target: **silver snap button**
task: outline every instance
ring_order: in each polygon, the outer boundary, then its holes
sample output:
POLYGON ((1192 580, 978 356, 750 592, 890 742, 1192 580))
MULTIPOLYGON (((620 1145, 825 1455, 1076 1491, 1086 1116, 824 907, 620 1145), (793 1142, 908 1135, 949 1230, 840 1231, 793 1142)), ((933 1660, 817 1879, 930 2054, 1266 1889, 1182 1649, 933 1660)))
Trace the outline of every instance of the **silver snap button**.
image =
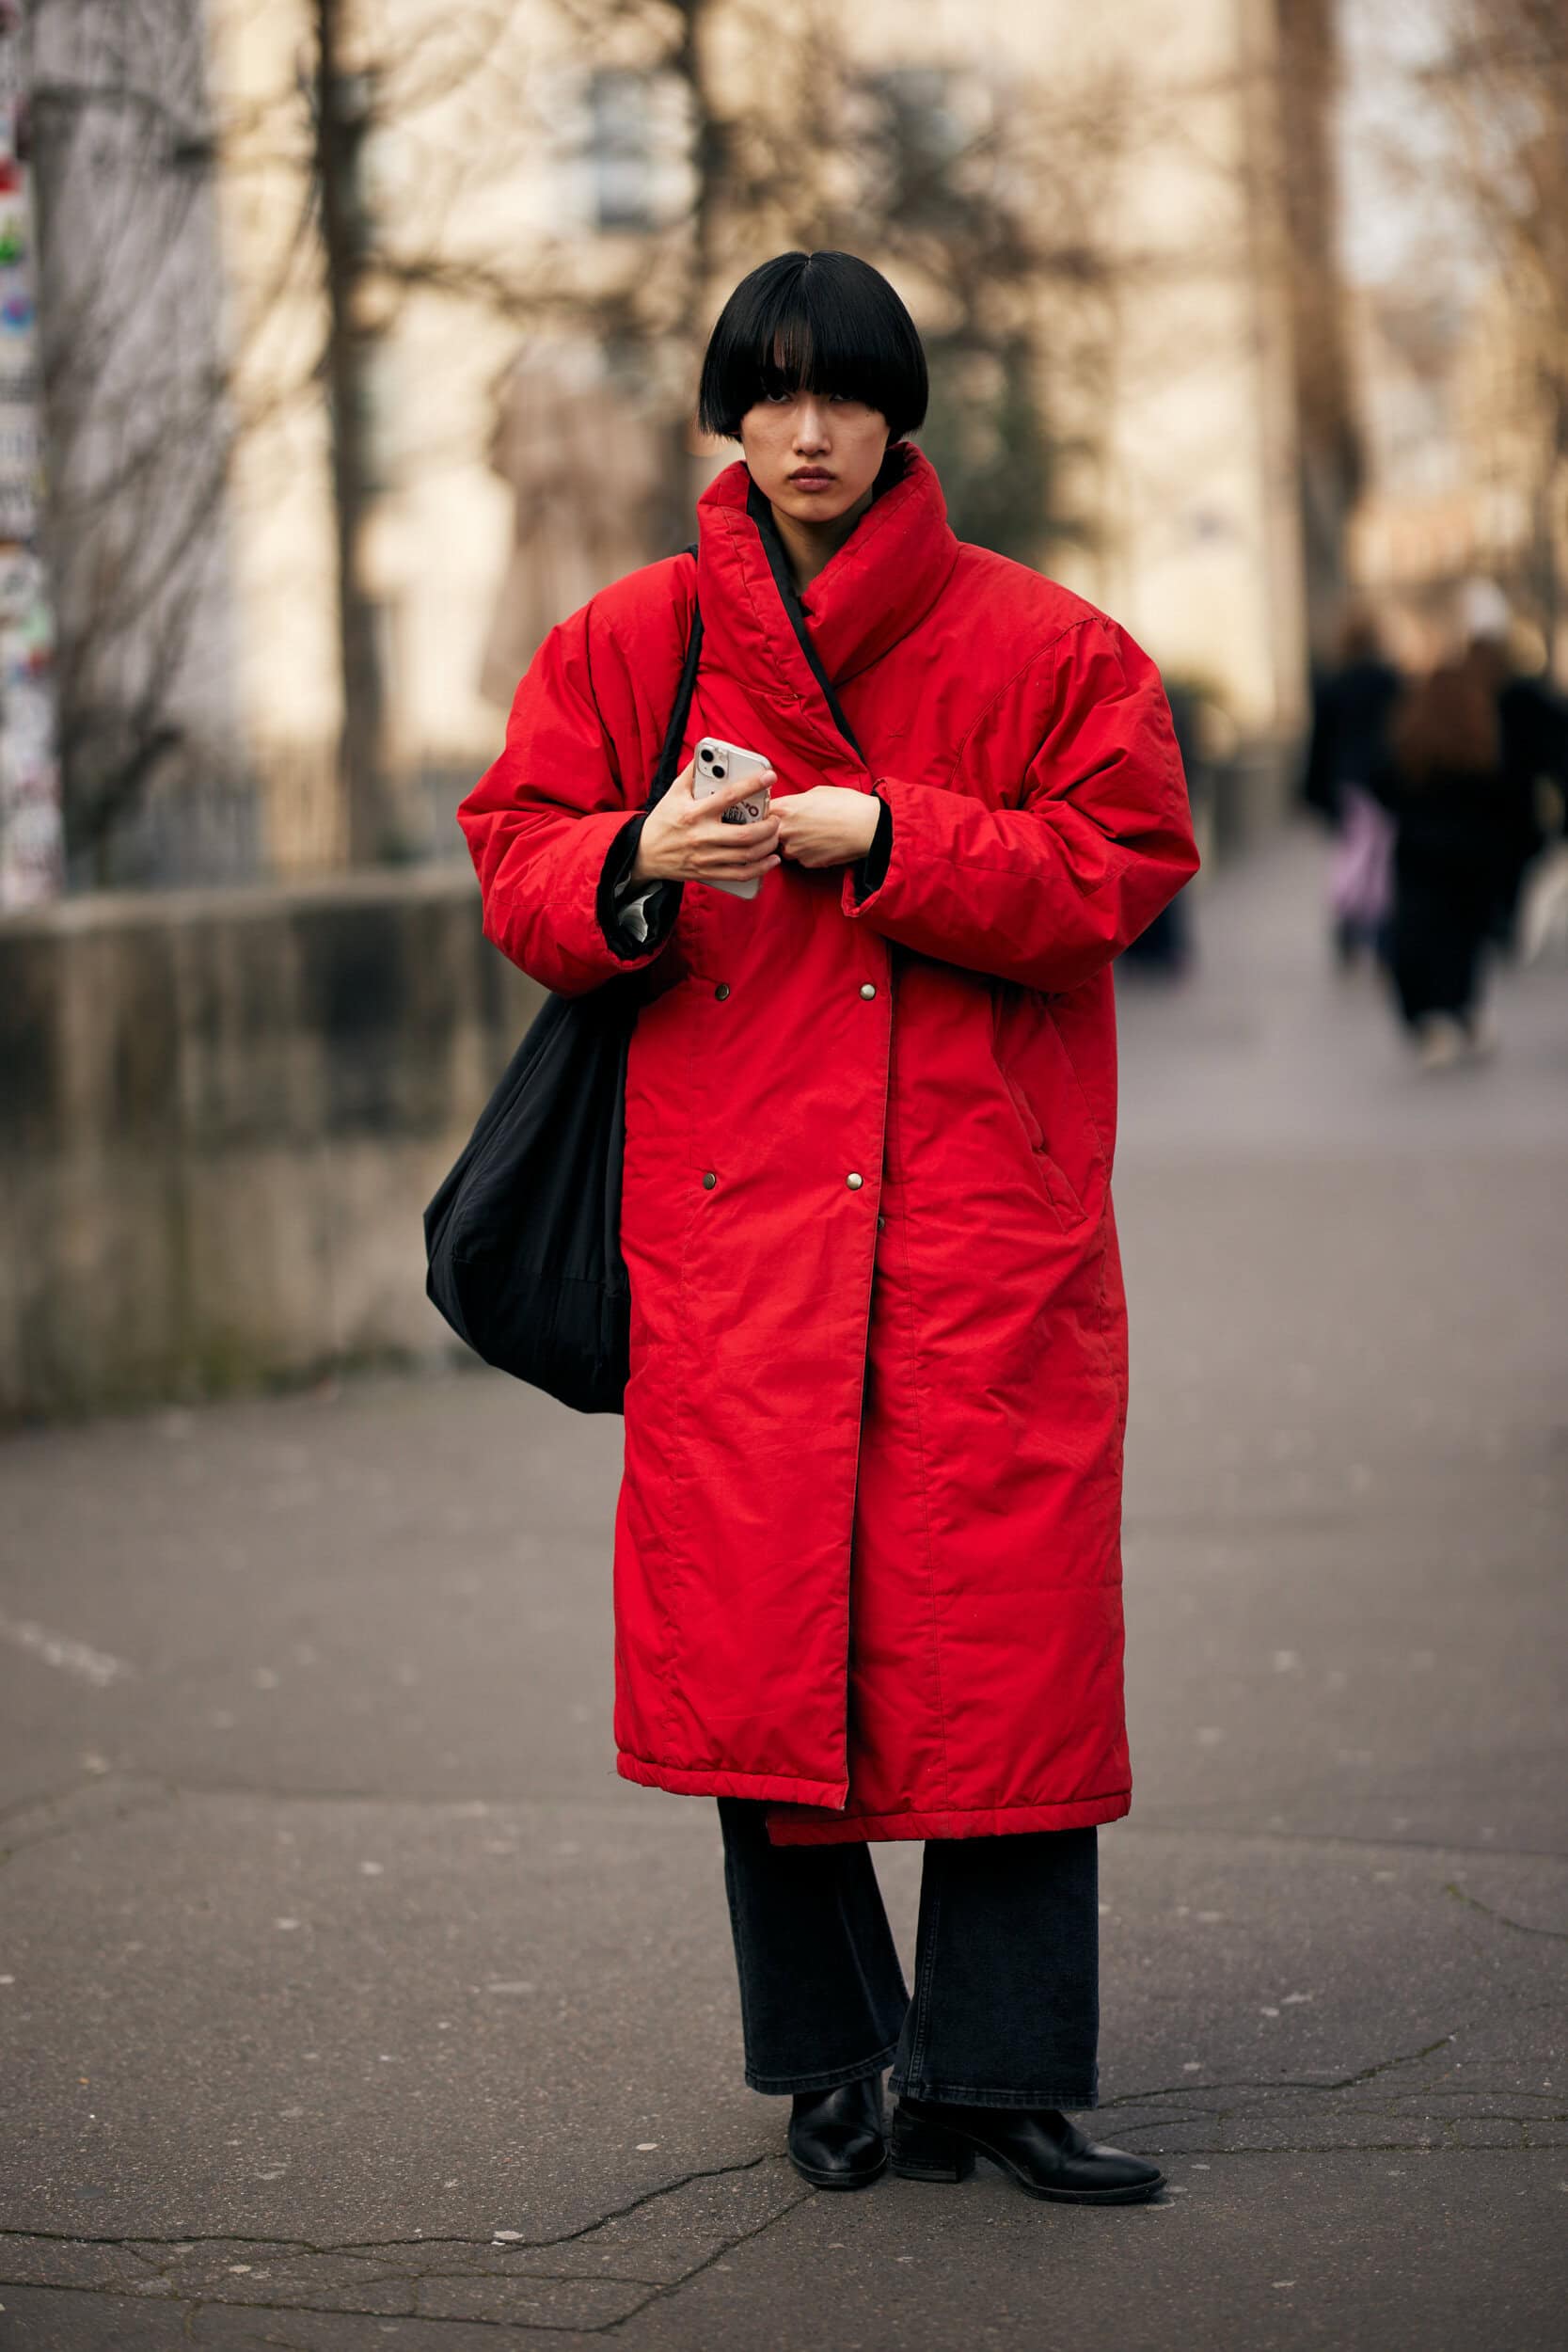
POLYGON ((884 1230, 885 1226, 885 1216, 879 1213, 877 1219, 877 1226, 879 1231, 884 1230))
POLYGON ((729 983, 721 982, 716 985, 714 993, 716 997, 720 1000, 727 999, 731 993, 731 988, 729 983))
POLYGON ((863 1184, 863 1178, 860 1173, 852 1172, 847 1176, 847 1184, 851 1189, 860 1189, 863 1184))
POLYGON ((717 1178, 715 1171, 706 1171, 703 1177, 703 1184, 705 1189, 712 1189, 716 1185, 717 1178))
POLYGON ((862 999, 871 999, 875 997, 877 993, 876 985, 868 981, 862 984, 859 992, 862 999))

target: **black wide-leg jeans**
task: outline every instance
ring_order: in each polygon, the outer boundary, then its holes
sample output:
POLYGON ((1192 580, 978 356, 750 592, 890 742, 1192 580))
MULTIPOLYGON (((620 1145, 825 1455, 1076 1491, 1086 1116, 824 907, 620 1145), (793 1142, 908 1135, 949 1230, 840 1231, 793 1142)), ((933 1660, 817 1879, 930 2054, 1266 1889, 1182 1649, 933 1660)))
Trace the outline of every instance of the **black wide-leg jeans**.
POLYGON ((1094 1828, 926 1842, 911 1996, 907 1991, 867 1844, 775 1846, 768 1836, 763 1801, 720 1798, 725 1877, 739 1981, 747 2083, 763 2093, 824 2090, 892 2066, 891 2090, 928 2102, 1019 2108, 1084 2109, 1098 2102, 1098 1851, 1094 1828))

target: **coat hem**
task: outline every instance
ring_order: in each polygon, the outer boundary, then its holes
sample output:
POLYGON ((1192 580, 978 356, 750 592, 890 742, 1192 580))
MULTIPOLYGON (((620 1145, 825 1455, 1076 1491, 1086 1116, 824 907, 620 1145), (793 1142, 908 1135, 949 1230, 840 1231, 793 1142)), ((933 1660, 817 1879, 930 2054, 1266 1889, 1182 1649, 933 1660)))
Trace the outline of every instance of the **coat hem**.
POLYGON ((1131 1791, 1123 1790, 1065 1803, 965 1809, 939 1808, 874 1816, 845 1813, 832 1820, 802 1820, 784 1810, 769 1812, 766 1826, 774 1844, 798 1845, 961 1838, 1099 1826, 1125 1816, 1131 1809, 1131 1791))
POLYGON ((847 1780, 831 1783, 781 1774, 755 1774, 713 1769, 693 1771, 664 1766, 621 1752, 617 1754, 617 1774, 636 1784, 681 1795, 748 1798, 786 1805, 806 1805, 842 1808, 848 1797, 847 1780))

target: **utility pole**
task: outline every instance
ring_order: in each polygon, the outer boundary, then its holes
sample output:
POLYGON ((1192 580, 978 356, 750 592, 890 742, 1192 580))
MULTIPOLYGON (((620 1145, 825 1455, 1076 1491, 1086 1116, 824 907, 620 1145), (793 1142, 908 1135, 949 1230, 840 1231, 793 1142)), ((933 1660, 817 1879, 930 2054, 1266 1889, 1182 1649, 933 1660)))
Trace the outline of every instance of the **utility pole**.
POLYGON ((360 153, 372 118, 368 76, 347 71, 343 57, 345 0, 315 0, 317 47, 315 101, 316 176, 327 318, 325 371, 329 408, 342 710, 338 773, 346 803, 349 859, 354 864, 371 863, 396 851, 388 785, 386 698, 374 605, 362 580, 362 546, 372 488, 364 386, 366 336, 358 313, 368 241, 360 190, 360 153))
POLYGON ((42 469, 42 435, 28 139, 26 45, 21 0, 0 0, 0 912, 40 903, 57 896, 63 883, 63 834, 55 694, 53 613, 39 542, 42 469))

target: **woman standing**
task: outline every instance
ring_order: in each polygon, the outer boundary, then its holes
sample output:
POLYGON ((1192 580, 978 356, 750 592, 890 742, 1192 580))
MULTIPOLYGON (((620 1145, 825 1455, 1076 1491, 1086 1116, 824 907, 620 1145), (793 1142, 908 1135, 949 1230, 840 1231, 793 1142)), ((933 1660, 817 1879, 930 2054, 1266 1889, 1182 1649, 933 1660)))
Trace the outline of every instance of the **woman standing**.
POLYGON ((633 1295, 615 1567, 617 1769, 636 1783, 719 1799, 751 2085, 793 2097, 789 2153, 819 2185, 860 2186, 887 2161, 880 2073, 893 2062, 895 2169, 952 2181, 984 2151, 1037 2195, 1129 2202, 1159 2188, 1155 2167, 1091 2143, 1061 2112, 1096 2102, 1098 1825, 1128 1811, 1118 1541, 1127 1351, 1109 1179, 1116 1115, 1112 961, 1196 866, 1169 713, 1151 662, 1112 620, 1032 570, 953 536, 933 467, 907 437, 925 417, 927 373, 916 328, 888 281, 852 255, 789 253, 751 273, 726 303, 704 360, 698 419, 743 449, 701 497, 699 548, 632 573, 550 632, 518 691, 502 755, 458 812, 482 882, 486 935, 549 989, 582 992, 620 972, 648 974, 627 1069, 622 1243, 633 1295), (744 784, 694 798, 691 762, 653 811, 641 814, 697 603, 705 633, 686 750, 708 734, 767 755, 772 809, 751 826, 723 821, 744 784), (873 1839, 927 1840, 913 1998, 906 1991, 867 1851, 873 1839), (754 898, 703 885, 758 880, 754 898))

